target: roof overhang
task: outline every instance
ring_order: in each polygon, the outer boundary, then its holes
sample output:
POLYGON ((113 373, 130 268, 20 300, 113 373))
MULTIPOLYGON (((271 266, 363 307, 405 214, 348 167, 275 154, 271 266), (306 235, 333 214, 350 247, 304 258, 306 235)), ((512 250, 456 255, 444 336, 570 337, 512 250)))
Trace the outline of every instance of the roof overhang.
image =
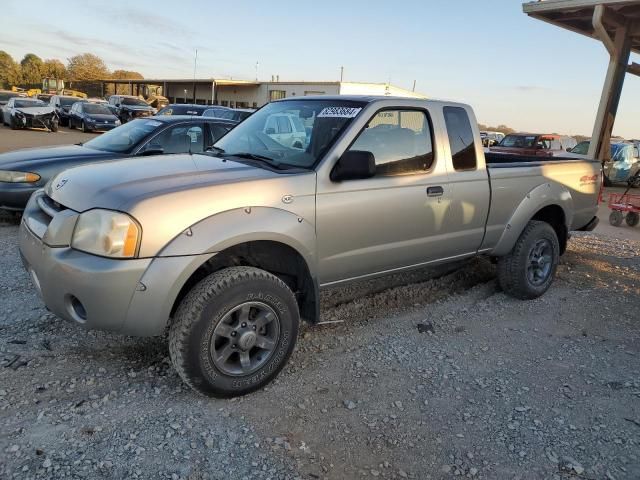
POLYGON ((605 7, 602 22, 610 38, 614 37, 615 30, 628 22, 630 24, 631 52, 640 53, 640 0, 546 0, 526 3, 522 5, 524 13, 534 18, 596 39, 600 39, 595 30, 593 24, 594 13, 597 6, 601 5, 605 7))

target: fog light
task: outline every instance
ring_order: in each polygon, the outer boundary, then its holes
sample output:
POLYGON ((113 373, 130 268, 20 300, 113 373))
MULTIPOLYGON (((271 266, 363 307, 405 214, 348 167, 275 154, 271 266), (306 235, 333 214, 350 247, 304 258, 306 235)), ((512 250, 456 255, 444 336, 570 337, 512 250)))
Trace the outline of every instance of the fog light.
POLYGON ((78 298, 72 295, 70 295, 68 299, 69 308, 70 312, 76 321, 82 323, 86 322, 87 316, 85 308, 78 298))

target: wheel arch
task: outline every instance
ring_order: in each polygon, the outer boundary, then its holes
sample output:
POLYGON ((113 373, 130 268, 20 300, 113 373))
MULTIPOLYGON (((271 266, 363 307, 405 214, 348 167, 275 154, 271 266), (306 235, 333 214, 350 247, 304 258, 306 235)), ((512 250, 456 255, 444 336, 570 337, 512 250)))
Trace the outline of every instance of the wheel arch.
POLYGON ((573 200, 569 191, 560 184, 548 182, 538 186, 528 193, 511 215, 499 240, 490 254, 494 256, 503 256, 510 252, 523 231, 531 220, 543 221, 551 225, 557 235, 560 246, 561 254, 565 252, 569 234, 569 226, 572 222, 573 200))
POLYGON ((251 266, 266 270, 282 279, 296 295, 300 309, 301 318, 311 322, 317 322, 319 318, 319 289, 316 273, 315 247, 316 243, 315 229, 311 223, 286 210, 266 207, 255 207, 244 209, 236 209, 220 213, 204 219, 176 237, 161 251, 159 256, 166 257, 185 255, 203 255, 201 264, 192 266, 192 272, 183 280, 176 297, 171 306, 171 316, 175 311, 177 306, 191 288, 205 276, 226 267, 237 266, 251 266))

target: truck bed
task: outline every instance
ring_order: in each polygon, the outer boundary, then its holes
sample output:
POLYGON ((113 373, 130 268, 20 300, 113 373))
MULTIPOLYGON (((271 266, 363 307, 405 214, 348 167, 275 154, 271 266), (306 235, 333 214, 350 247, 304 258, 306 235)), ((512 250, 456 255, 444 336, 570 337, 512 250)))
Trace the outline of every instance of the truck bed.
POLYGON ((504 153, 485 152, 485 160, 488 167, 494 167, 498 168, 503 167, 529 166, 546 164, 554 162, 579 162, 590 161, 584 159, 568 156, 546 157, 527 155, 508 154, 504 153))

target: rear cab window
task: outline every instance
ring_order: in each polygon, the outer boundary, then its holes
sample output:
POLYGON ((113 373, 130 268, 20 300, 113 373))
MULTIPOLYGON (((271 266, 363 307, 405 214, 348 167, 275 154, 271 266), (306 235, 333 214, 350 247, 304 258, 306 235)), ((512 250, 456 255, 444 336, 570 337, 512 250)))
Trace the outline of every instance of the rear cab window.
POLYGON ((444 107, 443 110, 452 158, 453 167, 456 171, 475 170, 477 166, 476 152, 472 127, 467 113, 465 109, 460 107, 444 107))

